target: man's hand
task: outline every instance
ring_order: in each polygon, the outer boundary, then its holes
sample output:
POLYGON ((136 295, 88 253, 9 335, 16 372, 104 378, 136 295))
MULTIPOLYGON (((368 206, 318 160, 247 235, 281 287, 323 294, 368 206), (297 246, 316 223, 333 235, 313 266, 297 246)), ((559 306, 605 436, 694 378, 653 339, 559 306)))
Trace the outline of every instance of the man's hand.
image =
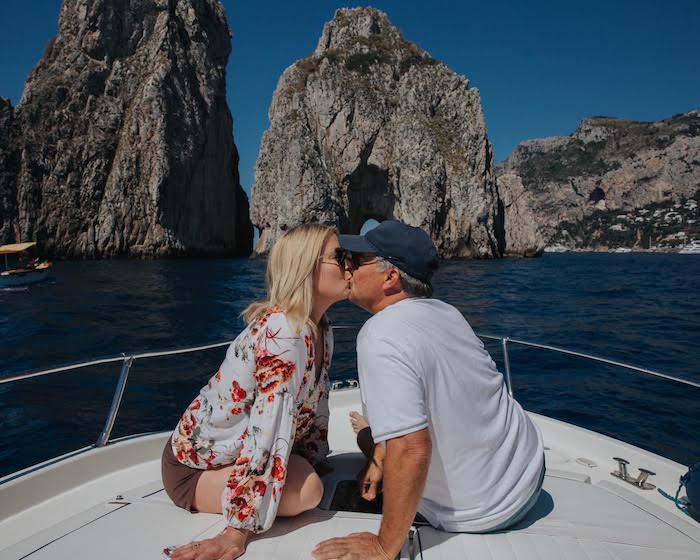
POLYGON ((360 486, 360 491, 362 498, 368 501, 374 501, 381 490, 380 486, 383 476, 383 470, 382 466, 373 460, 369 460, 365 468, 361 473, 359 478, 360 486))
POLYGON ((354 533, 344 537, 330 539, 320 543, 313 549, 312 553, 314 560, 392 560, 392 558, 385 552, 380 543, 377 535, 367 532, 361 533, 354 533))

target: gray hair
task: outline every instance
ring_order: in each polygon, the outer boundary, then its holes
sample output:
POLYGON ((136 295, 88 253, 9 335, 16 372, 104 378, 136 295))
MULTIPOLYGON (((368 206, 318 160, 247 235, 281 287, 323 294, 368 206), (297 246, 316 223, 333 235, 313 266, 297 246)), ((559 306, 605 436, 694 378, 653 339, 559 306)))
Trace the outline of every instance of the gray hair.
POLYGON ((377 257, 376 262, 378 269, 382 272, 390 269, 391 268, 396 268, 400 276, 400 283, 403 290, 405 292, 412 297, 421 297, 430 298, 434 292, 431 284, 417 279, 402 270, 387 260, 381 257, 377 257))

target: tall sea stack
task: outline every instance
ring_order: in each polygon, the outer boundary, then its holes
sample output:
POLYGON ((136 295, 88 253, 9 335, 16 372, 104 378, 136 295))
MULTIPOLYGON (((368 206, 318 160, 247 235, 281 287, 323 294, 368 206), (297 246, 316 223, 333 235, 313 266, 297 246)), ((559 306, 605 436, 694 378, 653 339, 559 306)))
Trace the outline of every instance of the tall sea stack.
POLYGON ((422 228, 432 236, 442 257, 499 257, 505 255, 537 254, 542 248, 536 233, 534 243, 523 243, 517 232, 522 212, 509 221, 506 207, 500 199, 493 171, 493 151, 488 139, 478 90, 470 86, 468 81, 403 37, 383 13, 371 8, 339 9, 332 21, 326 24, 314 54, 290 66, 280 78, 270 109, 270 127, 265 133, 257 163, 251 216, 261 235, 255 252, 264 254, 285 230, 300 223, 317 221, 337 225, 343 232, 357 233, 367 219, 398 219, 422 228), (504 224, 512 224, 514 234, 509 247, 504 224))
POLYGON ((247 199, 239 183, 237 151, 232 139, 232 120, 225 97, 225 69, 230 50, 230 30, 219 0, 65 0, 61 11, 58 36, 49 43, 44 56, 29 77, 20 104, 14 111, 0 105, 0 203, 4 215, 0 228, 1 242, 37 240, 46 254, 64 258, 153 257, 199 254, 249 255, 252 245, 252 228, 249 220, 247 199), (14 149, 2 146, 8 119, 19 133, 13 139, 14 149))

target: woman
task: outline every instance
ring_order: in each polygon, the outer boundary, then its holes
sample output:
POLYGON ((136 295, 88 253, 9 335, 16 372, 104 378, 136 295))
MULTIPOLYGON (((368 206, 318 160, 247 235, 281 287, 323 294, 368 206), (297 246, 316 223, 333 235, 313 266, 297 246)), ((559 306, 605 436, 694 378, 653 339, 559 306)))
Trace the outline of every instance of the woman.
POLYGON ((292 516, 317 506, 323 494, 323 485, 314 468, 320 470, 327 453, 328 391, 328 374, 333 348, 332 333, 324 312, 333 304, 348 297, 352 269, 348 253, 339 246, 337 229, 311 223, 292 229, 277 241, 269 256, 267 270, 267 297, 249 306, 243 313, 247 326, 231 345, 220 368, 186 410, 163 451, 162 472, 165 489, 175 504, 188 510, 224 514, 228 527, 216 537, 166 551, 173 560, 233 559, 243 554, 249 533, 266 532, 277 515, 292 516))

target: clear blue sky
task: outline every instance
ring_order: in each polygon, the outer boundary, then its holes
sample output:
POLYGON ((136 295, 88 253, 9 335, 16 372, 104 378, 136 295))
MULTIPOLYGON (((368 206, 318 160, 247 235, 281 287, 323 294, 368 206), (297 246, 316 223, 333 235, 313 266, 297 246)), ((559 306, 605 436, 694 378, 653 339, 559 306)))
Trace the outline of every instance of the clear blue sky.
MULTIPOLYGON (((524 139, 572 133, 581 119, 595 114, 642 120, 655 120, 700 107, 700 0, 513 1, 503 2, 498 0, 462 2, 399 0, 374 2, 407 37, 469 79, 480 90, 489 134, 500 162, 524 139)), ((228 102, 234 117, 234 136, 241 155, 240 170, 242 184, 249 192, 262 133, 268 126, 267 112, 278 78, 287 66, 313 52, 324 23, 332 18, 336 8, 368 4, 317 0, 260 2, 223 0, 234 35, 228 71, 228 102)), ((0 0, 0 95, 18 103, 27 76, 42 54, 50 38, 56 34, 60 0, 0 0)))

